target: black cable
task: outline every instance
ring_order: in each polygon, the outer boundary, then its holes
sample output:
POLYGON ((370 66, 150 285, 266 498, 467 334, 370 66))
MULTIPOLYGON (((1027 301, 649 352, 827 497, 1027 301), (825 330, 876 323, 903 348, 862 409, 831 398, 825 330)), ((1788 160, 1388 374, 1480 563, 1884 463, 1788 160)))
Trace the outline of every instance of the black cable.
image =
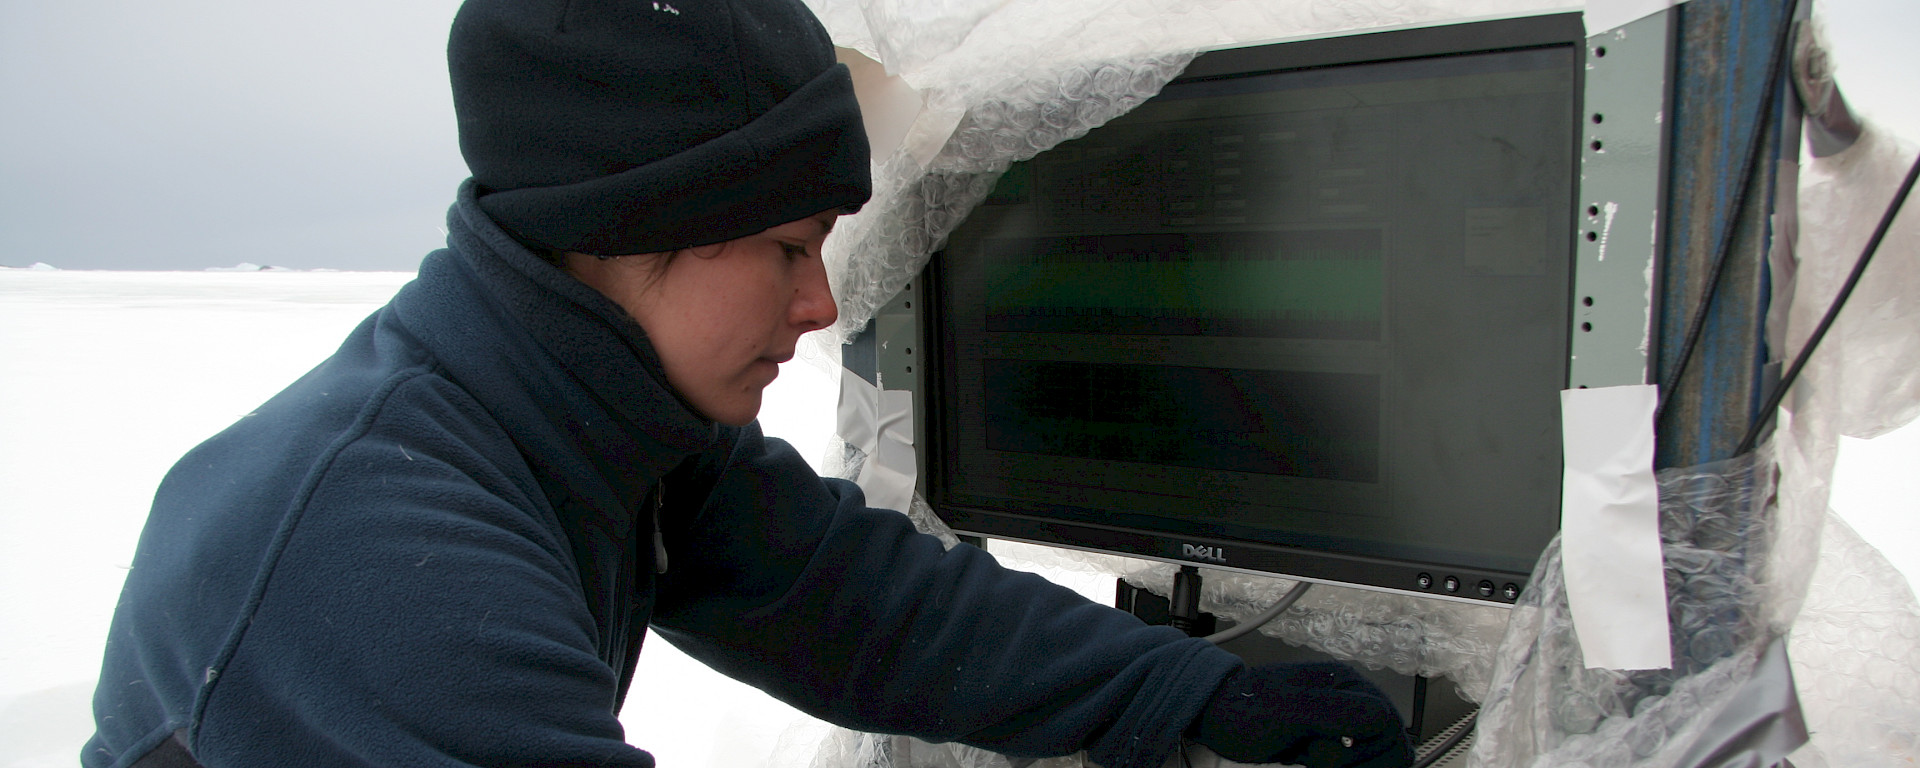
POLYGON ((1406 729, 1411 739, 1417 739, 1424 728, 1426 706, 1429 689, 1429 678, 1417 673, 1414 677, 1414 688, 1412 696, 1410 722, 1406 729))
POLYGON ((1787 0, 1783 18, 1775 40, 1762 98, 1747 149, 1742 159, 1739 173, 1732 178, 1738 179, 1728 212, 1719 229, 1714 261, 1690 319, 1682 346, 1673 368, 1659 386, 1654 417, 1657 422, 1692 357, 1704 330, 1707 314, 1717 293, 1721 276, 1730 258, 1732 243, 1737 224, 1741 221, 1748 187, 1751 183, 1753 170, 1766 146, 1762 140, 1779 91, 1783 89, 1783 75, 1793 39, 1793 14, 1799 0, 1787 0))
POLYGON ((1249 633, 1270 622, 1297 602, 1311 586, 1310 582, 1302 580, 1298 582, 1272 606, 1245 622, 1203 638, 1217 645, 1223 644, 1249 633))
POLYGON ((1198 569, 1193 566, 1182 566, 1176 574, 1169 596, 1169 625, 1191 636, 1195 635, 1201 621, 1201 613, 1199 604, 1202 581, 1198 569))
POLYGON ((1745 454, 1752 449, 1759 435, 1772 421, 1787 390, 1796 379, 1825 335, 1850 296, 1920 175, 1920 156, 1918 156, 1895 194, 1859 258, 1827 311, 1787 370, 1772 391, 1736 450, 1735 455, 1745 454))

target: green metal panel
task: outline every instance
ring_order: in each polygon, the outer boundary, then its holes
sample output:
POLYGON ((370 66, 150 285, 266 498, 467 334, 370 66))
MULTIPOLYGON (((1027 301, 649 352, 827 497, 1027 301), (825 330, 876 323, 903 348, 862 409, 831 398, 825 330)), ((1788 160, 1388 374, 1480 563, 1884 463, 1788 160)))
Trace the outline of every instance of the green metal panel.
POLYGON ((1673 11, 1664 11, 1588 39, 1581 150, 1582 162, 1575 220, 1577 224, 1569 386, 1582 388, 1642 384, 1649 380, 1649 349, 1662 216, 1673 11))

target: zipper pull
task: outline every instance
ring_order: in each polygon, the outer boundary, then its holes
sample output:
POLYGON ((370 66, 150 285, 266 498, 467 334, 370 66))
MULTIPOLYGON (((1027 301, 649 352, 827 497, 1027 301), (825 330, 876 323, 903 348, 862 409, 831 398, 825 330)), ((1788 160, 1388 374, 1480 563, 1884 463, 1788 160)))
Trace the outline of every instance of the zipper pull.
POLYGON ((664 478, 655 489, 652 513, 653 524, 652 537, 655 560, 655 568, 656 574, 664 574, 668 572, 668 555, 665 545, 661 522, 661 514, 663 506, 664 486, 664 478))

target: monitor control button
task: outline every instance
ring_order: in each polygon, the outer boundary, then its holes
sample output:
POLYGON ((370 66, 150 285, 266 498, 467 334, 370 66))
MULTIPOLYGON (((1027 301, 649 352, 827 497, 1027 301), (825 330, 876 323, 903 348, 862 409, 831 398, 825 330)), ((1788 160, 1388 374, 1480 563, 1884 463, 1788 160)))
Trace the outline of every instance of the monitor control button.
POLYGON ((1501 593, 1503 598, 1509 601, 1516 601, 1520 593, 1520 587, 1513 583, 1506 583, 1502 589, 1501 593))
POLYGON ((1444 579, 1443 586, 1444 590, 1449 593, 1457 593, 1461 586, 1460 580, 1454 576, 1449 576, 1444 579))
POLYGON ((1416 583, 1421 590, 1430 590, 1433 585, 1433 577, 1428 573, 1420 573, 1416 579, 1416 583))
POLYGON ((1478 583, 1477 588, 1478 593, 1484 598, 1490 598, 1495 594, 1496 588, 1493 582, 1487 580, 1483 580, 1478 583))

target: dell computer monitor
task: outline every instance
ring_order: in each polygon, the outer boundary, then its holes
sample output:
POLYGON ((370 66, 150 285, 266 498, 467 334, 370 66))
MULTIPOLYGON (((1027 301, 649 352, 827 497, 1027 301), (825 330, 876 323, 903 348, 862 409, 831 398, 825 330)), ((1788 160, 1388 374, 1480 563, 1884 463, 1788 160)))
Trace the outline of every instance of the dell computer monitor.
POLYGON ((1561 471, 1558 393, 1567 383, 1582 37, 1578 16, 1558 15, 1210 52, 1138 109, 1008 170, 916 282, 920 335, 923 489, 936 514, 964 533, 1472 601, 1513 602, 1558 523, 1561 471))

